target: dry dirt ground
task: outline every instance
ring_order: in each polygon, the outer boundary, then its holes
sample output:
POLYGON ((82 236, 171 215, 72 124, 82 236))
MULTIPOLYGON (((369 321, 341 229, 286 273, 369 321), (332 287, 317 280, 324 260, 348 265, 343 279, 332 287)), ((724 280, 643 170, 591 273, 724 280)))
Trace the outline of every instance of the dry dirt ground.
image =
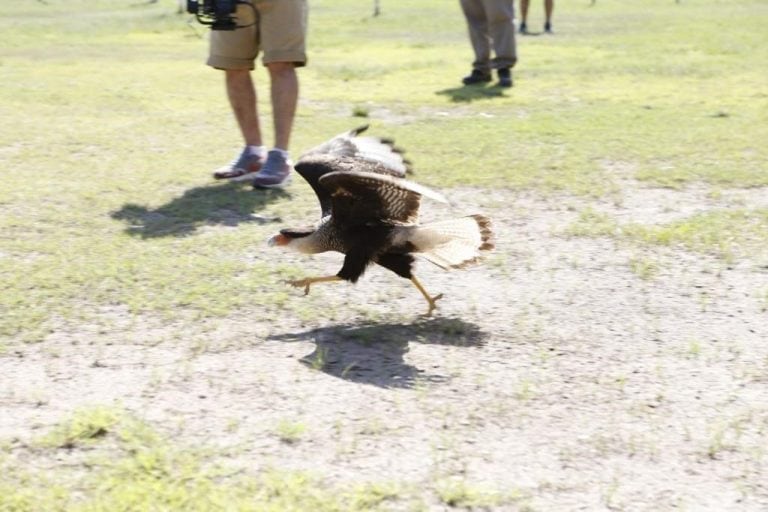
MULTIPOLYGON (((318 285, 307 298, 294 289, 290 301, 305 301, 307 314, 269 318, 240 314, 224 319, 168 322, 155 318, 135 318, 118 308, 103 309, 93 325, 63 326, 43 343, 13 347, 0 357, 4 385, 0 390, 0 438, 26 442, 82 406, 116 403, 172 436, 175 442, 213 446, 227 464, 254 473, 266 468, 307 470, 341 487, 354 482, 403 482, 427 490, 453 478, 475 488, 514 493, 519 497, 490 507, 499 510, 629 510, 768 511, 768 258, 765 252, 731 262, 674 247, 642 246, 611 238, 568 237, 564 233, 586 205, 626 222, 654 223, 671 221, 710 208, 767 206, 767 190, 725 192, 715 200, 702 190, 679 191, 634 187, 617 199, 596 202, 504 192, 446 191, 456 204, 451 213, 471 212, 476 202, 494 219, 499 248, 483 266, 448 274, 422 263, 419 274, 428 290, 445 294, 433 319, 419 318, 426 305, 410 284, 382 270, 372 270, 356 285, 318 285), (279 424, 287 422, 305 427, 295 443, 281 439, 279 424), (653 275, 643 275, 631 262, 653 262, 653 275)), ((336 271, 341 260, 335 254, 310 258, 286 255, 286 261, 303 262, 310 274, 336 271)), ((434 497, 429 502, 435 511, 448 508, 434 497)))

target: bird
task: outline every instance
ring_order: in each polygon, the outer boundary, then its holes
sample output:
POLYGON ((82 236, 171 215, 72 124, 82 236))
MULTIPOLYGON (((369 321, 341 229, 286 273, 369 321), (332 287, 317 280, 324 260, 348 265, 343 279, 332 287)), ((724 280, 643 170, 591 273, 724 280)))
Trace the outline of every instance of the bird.
POLYGON ((290 280, 286 283, 304 290, 304 295, 309 294, 311 285, 324 282, 345 281, 356 283, 370 265, 377 264, 410 281, 426 300, 428 309, 425 316, 431 316, 443 294, 431 296, 414 274, 414 265, 417 255, 445 270, 462 268, 479 261, 484 253, 494 248, 494 235, 490 219, 480 213, 420 224, 419 213, 422 196, 445 204, 448 200, 441 194, 406 178, 411 172, 410 163, 392 139, 360 135, 367 129, 367 125, 342 133, 301 155, 294 167, 314 191, 320 204, 321 216, 320 221, 310 227, 282 229, 268 239, 268 245, 307 254, 335 251, 344 254, 343 266, 335 275, 290 280))

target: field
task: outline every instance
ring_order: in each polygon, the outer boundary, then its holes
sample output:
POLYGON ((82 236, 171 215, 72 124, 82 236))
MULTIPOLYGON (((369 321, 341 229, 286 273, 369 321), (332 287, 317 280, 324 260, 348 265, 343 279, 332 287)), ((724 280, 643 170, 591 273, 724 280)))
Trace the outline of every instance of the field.
MULTIPOLYGON (((513 89, 460 86, 473 58, 458 2, 383 0, 377 18, 371 1, 310 0, 309 66, 300 70, 301 97, 291 149, 294 156, 342 131, 367 123, 372 134, 394 138, 413 161, 416 181, 442 192, 452 204, 423 203, 424 220, 482 212, 493 218, 498 246, 482 265, 449 274, 422 262, 416 272, 430 293, 445 293, 433 318, 421 317, 426 303, 408 282, 375 267, 358 283, 316 285, 307 297, 283 280, 337 272, 340 255, 300 256, 269 249, 264 241, 282 226, 307 224, 320 217, 316 198, 300 178, 284 191, 258 192, 247 186, 213 182, 209 173, 239 152, 241 142, 225 97, 221 73, 205 67, 208 33, 168 0, 150 3, 115 0, 25 0, 6 4, 0 16, 0 174, 0 512, 153 510, 356 511, 518 510, 523 511, 768 511, 768 80, 768 3, 760 0, 573 0, 557 1, 553 34, 519 37, 513 89)), ((265 133, 271 141, 267 75, 261 64, 255 72, 265 133)), ((541 2, 533 1, 528 26, 543 24, 541 2)))

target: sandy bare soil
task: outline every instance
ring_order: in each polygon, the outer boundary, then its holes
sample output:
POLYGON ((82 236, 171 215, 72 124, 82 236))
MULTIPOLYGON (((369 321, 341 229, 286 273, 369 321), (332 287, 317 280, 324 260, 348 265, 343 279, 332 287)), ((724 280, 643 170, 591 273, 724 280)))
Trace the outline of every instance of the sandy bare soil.
MULTIPOLYGON (((449 274, 423 263, 418 274, 430 292, 445 294, 433 319, 419 318, 427 306, 408 282, 374 268, 356 285, 318 285, 307 298, 293 289, 291 301, 306 303, 306 314, 292 316, 243 314, 217 320, 168 322, 157 318, 133 318, 120 308, 102 309, 98 321, 86 326, 63 324, 45 343, 15 346, 1 357, 0 439, 29 440, 82 405, 118 404, 182 442, 216 447, 224 463, 255 473, 267 467, 309 470, 335 484, 376 481, 405 482, 425 490, 446 479, 458 479, 478 488, 518 493, 521 498, 494 507, 500 510, 625 510, 766 511, 768 502, 768 252, 730 262, 672 247, 641 247, 621 240, 567 237, 563 233, 586 205, 626 222, 663 223, 703 210, 735 204, 766 207, 766 190, 732 192, 713 200, 703 190, 677 191, 636 188, 616 201, 591 203, 582 199, 542 198, 505 192, 448 191, 458 213, 475 211, 471 203, 480 201, 495 223, 499 248, 483 266, 449 274), (277 426, 286 420, 307 427, 296 443, 282 441, 277 426), (648 279, 634 271, 631 261, 653 261, 657 271, 648 279)), ((341 257, 329 254, 314 258, 286 255, 286 261, 304 261, 310 275, 337 270, 341 257)), ((434 499, 434 510, 446 508, 434 499)))

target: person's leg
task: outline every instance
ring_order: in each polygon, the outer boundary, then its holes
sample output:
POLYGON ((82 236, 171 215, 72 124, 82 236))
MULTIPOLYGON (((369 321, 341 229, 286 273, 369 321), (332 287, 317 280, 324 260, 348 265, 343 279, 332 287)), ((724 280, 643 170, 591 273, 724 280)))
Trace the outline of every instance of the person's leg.
POLYGON ((551 32, 551 20, 553 12, 554 6, 554 0, 544 0, 545 14, 545 32, 551 32))
POLYGON ((264 55, 263 61, 270 75, 271 99, 274 130, 274 148, 268 152, 266 161, 261 171, 254 179, 253 184, 255 188, 282 188, 290 182, 292 165, 288 151, 298 100, 299 88, 296 68, 306 65, 305 43, 307 28, 308 9, 306 0, 278 0, 280 1, 258 3, 260 17, 261 41, 264 55))
POLYGON ((260 172, 254 177, 253 184, 254 188, 281 188, 289 184, 291 179, 290 174, 293 165, 289 157, 288 150, 292 128, 298 100, 298 79, 293 62, 270 62, 266 64, 270 75, 271 85, 271 99, 275 141, 274 148, 267 153, 267 158, 260 172))
POLYGON ((246 69, 225 69, 225 87, 231 108, 244 141, 245 147, 239 155, 229 164, 219 168, 212 174, 215 179, 226 179, 238 181, 251 179, 261 168, 266 156, 266 151, 263 146, 257 107, 257 97, 250 70, 246 69))
POLYGON ((246 145, 261 146, 262 140, 257 109, 257 93, 249 70, 225 70, 225 79, 227 95, 233 112, 246 145))
POLYGON ((495 56, 492 61, 492 67, 496 69, 508 69, 513 67, 517 60, 514 20, 514 0, 483 0, 486 8, 488 24, 488 30, 492 43, 495 56))
POLYGON ((307 28, 308 8, 306 0, 280 0, 257 3, 260 14, 261 41, 263 53, 263 62, 269 71, 271 86, 271 100, 273 111, 274 137, 274 147, 284 151, 288 150, 292 128, 298 101, 299 87, 296 68, 305 65, 307 60, 305 46, 307 28))
POLYGON ((291 180, 290 174, 293 165, 289 157, 288 150, 292 128, 298 100, 298 79, 293 62, 270 62, 266 64, 270 75, 271 85, 271 99, 275 141, 274 148, 267 153, 267 158, 260 172, 254 177, 253 184, 254 188, 281 188, 289 184, 291 180))
POLYGON ((212 67, 224 71, 226 93, 240 132, 246 146, 238 156, 229 164, 215 171, 214 179, 247 179, 260 170, 264 158, 261 133, 258 116, 256 91, 251 75, 255 59, 259 52, 258 33, 253 10, 245 4, 239 4, 237 12, 237 24, 244 26, 233 31, 217 30, 212 31, 210 37, 210 51, 207 64, 212 67))
POLYGON ((271 80, 271 100, 272 104, 275 139, 275 149, 288 150, 290 138, 298 100, 299 88, 297 75, 294 64, 290 62, 272 62, 267 65, 271 80))
POLYGON ((529 0, 520 0, 521 21, 520 24, 520 33, 527 33, 527 18, 529 7, 529 0))
POLYGON ((545 21, 547 22, 551 22, 554 6, 554 0, 544 0, 545 12, 545 21))
POLYGON ((482 0, 460 0, 461 7, 465 16, 467 22, 470 40, 475 57, 472 68, 486 74, 490 72, 490 40, 488 32, 488 25, 485 11, 482 0))

